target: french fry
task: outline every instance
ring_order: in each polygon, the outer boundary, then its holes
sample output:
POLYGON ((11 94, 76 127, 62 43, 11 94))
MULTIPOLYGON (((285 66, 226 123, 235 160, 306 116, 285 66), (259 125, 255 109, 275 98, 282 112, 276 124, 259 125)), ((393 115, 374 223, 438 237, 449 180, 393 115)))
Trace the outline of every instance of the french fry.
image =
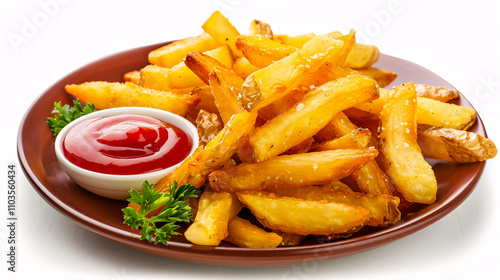
POLYGON ((193 51, 200 51, 202 52, 211 50, 223 46, 215 40, 207 33, 201 33, 203 34, 193 37, 191 37, 173 42, 150 52, 148 56, 149 62, 154 65, 162 67, 170 68, 182 62, 186 54, 193 51))
POLYGON ((349 76, 326 83, 321 86, 314 89, 307 93, 302 100, 289 109, 260 127, 255 129, 254 134, 250 136, 250 143, 254 150, 255 157, 256 161, 262 161, 280 154, 308 138, 313 136, 320 130, 327 125, 330 120, 339 112, 355 105, 373 100, 378 96, 378 92, 376 84, 374 80, 363 76, 349 76))
POLYGON ((321 151, 339 149, 353 149, 362 147, 366 147, 370 142, 372 135, 370 129, 359 128, 354 130, 349 133, 338 138, 320 143, 313 146, 311 150, 314 151, 321 151))
MULTIPOLYGON (((237 90, 234 86, 230 86, 227 82, 226 78, 222 73, 221 69, 215 68, 210 72, 209 77, 209 82, 215 101, 217 107, 220 115, 224 123, 227 124, 232 116, 243 112, 244 110, 242 106, 238 100, 236 95, 230 89, 237 90)), ((240 79, 242 83, 242 80, 236 76, 236 78, 240 79)))
POLYGON ((302 48, 304 44, 311 40, 312 38, 316 36, 314 33, 306 33, 308 34, 304 34, 293 36, 282 34, 272 36, 274 40, 282 44, 290 46, 297 48, 302 48))
POLYGON ((297 48, 281 44, 265 37, 257 36, 253 36, 244 35, 236 37, 235 42, 236 47, 242 52, 245 58, 247 58, 250 63, 258 67, 263 68, 268 66, 276 61, 288 56, 294 52, 298 50, 297 48))
POLYGON ((198 52, 192 52, 186 55, 185 62, 186 66, 192 70, 205 84, 209 85, 209 74, 216 68, 227 84, 233 94, 233 95, 237 96, 239 93, 244 80, 231 70, 217 60, 213 58, 208 55, 198 52))
POLYGON ((218 133, 222 130, 223 124, 219 120, 217 114, 211 113, 204 110, 200 110, 196 119, 196 126, 198 131, 199 139, 199 143, 204 146, 214 138, 215 138, 218 133))
POLYGON ((200 110, 204 110, 210 113, 218 114, 218 110, 215 104, 214 98, 211 92, 211 88, 208 86, 201 86, 199 87, 194 87, 190 92, 191 94, 199 96, 200 101, 189 113, 186 118, 194 123, 200 110))
POLYGON ((222 168, 236 152, 239 146, 245 137, 253 127, 257 116, 255 114, 245 111, 233 117, 216 136, 204 147, 200 146, 189 158, 182 162, 178 168, 160 180, 154 187, 161 191, 166 191, 175 180, 180 184, 191 184, 198 188, 202 187, 211 172, 222 168))
POLYGON ((249 30, 249 35, 256 35, 264 37, 268 39, 273 40, 273 33, 271 28, 270 25, 264 22, 257 20, 252 20, 249 30))
POLYGON ((321 201, 329 201, 343 203, 362 207, 370 211, 370 216, 366 225, 378 227, 387 227, 394 224, 399 221, 401 217, 401 212, 397 209, 400 201, 399 198, 383 194, 382 195, 366 194, 357 192, 335 189, 334 187, 324 186, 304 186, 306 187, 297 188, 275 187, 268 190, 276 195, 290 197, 298 198, 306 200, 321 201))
POLYGON ((235 59, 232 70, 240 77, 244 79, 245 79, 251 74, 261 69, 260 67, 255 66, 248 61, 245 57, 242 57, 235 59))
POLYGON ((229 46, 233 53, 235 57, 241 57, 242 53, 236 48, 235 43, 235 38, 241 34, 238 31, 223 14, 219 11, 215 11, 205 22, 202 26, 203 30, 207 33, 211 35, 219 44, 225 44, 229 46))
POLYGON ((407 201, 418 203, 429 204, 434 202, 436 198, 437 188, 437 181, 431 166, 426 162, 417 143, 416 119, 417 117, 417 101, 415 89, 413 83, 409 83, 395 88, 393 93, 388 97, 380 115, 380 123, 379 144, 380 158, 386 172, 392 180, 397 189, 407 201))
POLYGON ((417 96, 422 97, 424 97, 432 99, 443 102, 447 102, 454 99, 459 98, 459 94, 457 90, 451 89, 444 87, 439 87, 423 84, 415 84, 415 88, 416 90, 417 96))
MULTIPOLYGON (((204 82, 190 69, 186 66, 185 62, 183 62, 169 69, 167 77, 167 83, 168 87, 173 88, 184 88, 202 85, 204 82)), ((215 59, 225 66, 231 70, 234 59, 231 52, 227 46, 224 46, 207 52, 205 54, 215 59)))
POLYGON ((386 70, 370 67, 369 68, 357 69, 356 69, 360 74, 365 75, 371 77, 377 81, 378 85, 382 88, 383 88, 389 85, 397 78, 397 74, 386 70))
MULTIPOLYGON (((429 98, 421 97, 417 97, 417 123, 420 125, 425 125, 446 128, 450 128, 462 130, 466 130, 474 124, 477 118, 475 110, 471 108, 443 102, 429 98)), ((386 101, 389 91, 385 89, 380 89, 380 98, 364 104, 356 105, 356 108, 378 115, 386 101)))
POLYGON ((466 130, 474 124, 477 118, 475 110, 471 108, 442 102, 427 98, 421 97, 417 97, 418 102, 417 119, 418 124, 423 124, 437 127, 450 128, 462 130, 466 130))
POLYGON ((238 217, 234 217, 229 221, 228 226, 228 235, 225 240, 240 247, 247 248, 275 248, 279 246, 282 242, 283 238, 279 235, 273 232, 268 232, 244 219, 238 217))
POLYGON ((84 102, 92 102, 97 109, 104 109, 118 107, 128 107, 132 106, 143 107, 150 107, 165 110, 179 115, 184 116, 193 108, 197 105, 200 100, 199 96, 188 94, 182 94, 165 91, 154 90, 141 87, 129 82, 124 83, 110 82, 88 82, 77 85, 76 84, 66 85, 65 90, 74 96, 84 102))
POLYGON ((279 235, 282 239, 281 243, 278 245, 283 247, 296 246, 300 245, 300 243, 308 236, 297 234, 284 232, 279 230, 273 230, 273 233, 279 235))
POLYGON ((254 215, 265 227, 275 230, 303 235, 324 235, 356 231, 364 225, 370 216, 370 212, 362 207, 349 205, 335 202, 319 201, 312 201, 289 197, 281 197, 265 191, 249 191, 245 192, 238 192, 237 197, 254 215))
POLYGON ((229 220, 235 217, 241 209, 242 205, 241 204, 234 194, 226 193, 216 193, 209 190, 205 190, 199 199, 198 210, 194 221, 187 229, 184 233, 186 239, 195 244, 202 245, 217 246, 224 239, 228 236, 228 224, 229 220))
POLYGON ((378 154, 377 150, 372 148, 366 148, 362 149, 345 149, 289 155, 278 156, 263 162, 255 163, 241 164, 235 167, 223 170, 218 170, 211 173, 209 177, 209 181, 211 186, 214 191, 220 191, 235 192, 243 190, 258 190, 273 186, 296 187, 327 183, 334 180, 339 180, 346 177, 354 171, 375 158, 378 154))
POLYGON ((124 74, 124 81, 126 82, 130 82, 138 85, 140 81, 140 71, 131 71, 124 74))
POLYGON ((497 149, 493 141, 473 132, 466 131, 447 128, 430 128, 422 131, 418 130, 418 136, 417 141, 424 157, 452 162, 463 163, 479 162, 494 158, 497 153, 497 149))
POLYGON ((317 70, 328 59, 333 55, 340 52, 344 44, 339 40, 332 39, 327 36, 317 36, 305 44, 303 48, 263 69, 257 71, 248 76, 243 86, 239 99, 243 106, 248 110, 257 110, 268 105, 284 96, 299 85, 309 75, 317 70))
MULTIPOLYGON (((167 90, 189 89, 196 86, 200 86, 204 85, 203 80, 198 77, 193 71, 186 66, 185 62, 181 62, 171 68, 167 68, 154 65, 149 65, 141 69, 141 80, 140 82, 141 86, 154 89, 167 90)), ((233 58, 228 46, 223 46, 206 52, 205 55, 211 57, 219 63, 231 69, 233 62, 233 58)))

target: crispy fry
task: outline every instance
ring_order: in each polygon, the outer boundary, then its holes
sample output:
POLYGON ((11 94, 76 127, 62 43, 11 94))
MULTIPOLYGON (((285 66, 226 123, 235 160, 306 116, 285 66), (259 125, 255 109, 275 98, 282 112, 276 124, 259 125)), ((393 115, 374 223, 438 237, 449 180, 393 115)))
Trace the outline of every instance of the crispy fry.
MULTIPOLYGON (((222 69, 215 68, 210 72, 209 77, 209 82, 215 101, 217 107, 220 115, 224 123, 227 124, 233 115, 239 114, 244 111, 243 107, 238 100, 236 94, 232 91, 237 91, 237 85, 229 85, 226 79, 221 70, 222 69)), ((236 78, 243 82, 240 78, 236 76, 236 78)))
POLYGON ((131 71, 124 74, 124 81, 126 82, 130 82, 138 85, 140 81, 140 71, 131 71))
POLYGON ((273 232, 267 232, 261 228, 252 224, 247 220, 238 217, 234 217, 229 221, 228 226, 228 231, 229 233, 225 240, 236 245, 240 247, 247 248, 275 248, 279 246, 282 242, 283 238, 279 235, 273 232))
POLYGON ((437 188, 437 182, 433 171, 431 167, 425 160, 417 143, 416 119, 417 109, 417 101, 415 89, 412 82, 395 88, 393 93, 389 95, 380 116, 380 131, 379 136, 380 140, 379 144, 380 158, 388 175, 389 175, 397 189, 403 196, 407 200, 411 202, 429 204, 434 202, 436 198, 437 188))
POLYGON ((149 61, 151 64, 163 67, 170 68, 182 62, 186 54, 192 51, 199 51, 203 52, 217 48, 223 45, 217 42, 207 33, 202 33, 201 35, 180 40, 174 42, 166 45, 158 49, 151 51, 148 56, 149 61))
POLYGON ((362 147, 366 147, 369 143, 372 135, 370 129, 359 128, 354 130, 347 134, 335 139, 316 144, 312 148, 313 151, 321 151, 339 149, 353 149, 362 147))
MULTIPOLYGON (((417 123, 419 124, 438 127, 458 129, 461 130, 466 130, 474 124, 477 118, 475 110, 471 108, 447 103, 424 97, 417 97, 417 123)), ((380 98, 364 104, 356 105, 356 108, 378 115, 386 101, 389 91, 384 89, 380 89, 380 98)))
POLYGON ((273 40, 273 33, 271 28, 270 25, 264 22, 257 20, 253 19, 251 23, 249 30, 249 34, 252 35, 256 35, 264 37, 268 39, 273 40))
POLYGON ((252 73, 261 69, 260 67, 257 67, 252 64, 244 57, 241 57, 236 59, 233 65, 233 69, 232 70, 240 77, 244 79, 245 79, 252 73))
POLYGON ((459 94, 457 90, 451 89, 444 87, 437 87, 429 85, 423 84, 415 84, 415 88, 416 90, 417 96, 424 97, 432 99, 443 102, 447 102, 454 99, 459 98, 459 94))
POLYGON ((199 139, 199 144, 204 146, 214 138, 215 138, 218 133, 222 130, 223 124, 219 120, 217 114, 211 113, 204 110, 200 110, 196 119, 196 126, 198 131, 199 139))
POLYGON ((245 137, 253 127, 256 119, 256 114, 250 113, 245 111, 233 117, 216 136, 204 147, 201 146, 173 172, 160 180, 154 187, 164 192, 175 180, 180 184, 191 184, 198 188, 202 187, 208 177, 209 173, 215 170, 220 169, 225 165, 235 153, 245 137))
MULTIPOLYGON (((185 62, 183 62, 169 69, 167 77, 167 83, 168 87, 173 88, 184 88, 202 85, 204 82, 190 69, 186 66, 185 62)), ((218 61, 229 69, 231 70, 234 59, 231 52, 227 46, 224 46, 207 52, 205 54, 213 58, 218 61)))
POLYGON ((249 191, 236 193, 239 199, 255 216, 263 225, 271 229, 276 230, 303 235, 325 235, 337 233, 342 233, 356 230, 363 226, 369 218, 370 212, 362 207, 349 205, 335 202, 302 200, 302 199, 287 197, 281 197, 265 191, 249 191))
POLYGON ((335 189, 337 188, 326 186, 306 186, 299 188, 294 188, 278 187, 270 188, 269 191, 277 195, 298 198, 306 200, 321 201, 329 201, 343 203, 362 207, 370 211, 370 217, 367 223, 367 225, 379 227, 386 227, 392 225, 400 220, 401 216, 398 206, 400 201, 399 198, 383 194, 382 195, 366 194, 357 192, 335 189))
POLYGON ((461 163, 467 163, 484 161, 495 157, 497 153, 497 149, 493 141, 473 132, 466 131, 447 128, 442 128, 438 129, 434 128, 430 128, 422 131, 418 130, 418 136, 417 141, 424 157, 447 161, 461 163))
POLYGON ((235 40, 236 47, 242 52, 245 58, 247 58, 250 63, 256 66, 261 68, 266 67, 275 62, 283 58, 288 56, 299 49, 289 46, 284 45, 270 39, 263 37, 259 36, 255 36, 241 35, 243 36, 238 36, 235 40))
POLYGON ((243 86, 239 99, 243 106, 249 110, 253 109, 257 110, 270 104, 286 95, 320 67, 327 59, 331 59, 331 56, 339 54, 344 44, 339 40, 332 39, 326 36, 316 36, 301 49, 263 69, 257 71, 248 76, 243 86))
POLYGON ((386 70, 370 67, 369 68, 357 69, 357 70, 360 74, 365 75, 371 77, 377 81, 378 85, 382 88, 383 88, 389 85, 397 78, 397 74, 386 70))
POLYGON ((184 233, 186 239, 195 244, 202 245, 217 246, 222 240, 228 236, 228 222, 238 214, 242 206, 241 204, 234 194, 224 193, 216 193, 209 190, 205 190, 199 199, 198 210, 194 221, 184 233))
POLYGON ((293 36, 281 34, 273 36, 275 41, 285 45, 292 46, 298 48, 302 48, 305 43, 306 43, 316 36, 314 33, 306 33, 308 34, 304 34, 293 36))
POLYGON ((450 128, 462 130, 466 130, 474 124, 477 118, 475 110, 471 108, 442 102, 427 98, 421 97, 417 97, 418 103, 417 120, 418 124, 424 124, 437 127, 450 128))
POLYGON ((235 167, 224 170, 220 170, 212 172, 209 177, 210 184, 213 190, 218 191, 226 191, 233 192, 243 190, 257 190, 275 186, 292 187, 296 187, 326 183, 344 178, 371 160, 375 158, 378 154, 377 150, 372 148, 365 148, 363 149, 345 149, 289 155, 278 156, 263 162, 247 164, 241 164, 235 167))
POLYGON ((236 48, 235 43, 235 38, 241 34, 238 31, 223 14, 219 11, 215 11, 205 22, 202 26, 203 30, 207 33, 211 35, 219 44, 225 44, 229 46, 233 53, 235 57, 241 57, 242 53, 236 48))
POLYGON ((66 91, 84 102, 92 102, 97 109, 104 109, 118 107, 127 107, 131 106, 144 107, 149 107, 161 109, 183 116, 185 116, 193 107, 197 105, 200 100, 199 96, 188 94, 182 94, 165 91, 154 90, 141 87, 129 82, 123 83, 101 82, 98 81, 94 82, 88 82, 77 85, 76 84, 66 85, 66 91))
POLYGON ((365 76, 350 76, 345 78, 341 78, 324 84, 308 92, 301 101, 286 111, 255 130, 255 132, 250 138, 250 143, 254 150, 256 160, 261 161, 280 154, 308 138, 313 136, 326 125, 339 112, 352 106, 372 100, 378 96, 378 92, 375 81, 365 76))

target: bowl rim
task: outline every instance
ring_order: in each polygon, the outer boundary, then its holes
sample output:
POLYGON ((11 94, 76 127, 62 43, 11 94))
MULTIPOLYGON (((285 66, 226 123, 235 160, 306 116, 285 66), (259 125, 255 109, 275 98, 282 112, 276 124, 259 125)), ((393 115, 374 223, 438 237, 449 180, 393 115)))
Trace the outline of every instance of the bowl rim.
POLYGON ((199 138, 196 127, 188 120, 176 114, 160 109, 144 107, 119 107, 115 108, 97 110, 76 119, 64 127, 56 136, 54 148, 58 160, 64 168, 69 168, 73 171, 82 174, 82 175, 104 180, 112 180, 118 182, 127 182, 133 180, 139 180, 148 177, 152 177, 161 176, 175 170, 184 161, 192 155, 199 145, 199 138), (128 115, 126 114, 143 115, 156 118, 162 121, 170 123, 180 128, 191 138, 193 143, 189 154, 181 161, 175 165, 161 170, 139 174, 134 174, 122 175, 101 173, 89 170, 76 165, 67 159, 62 151, 62 143, 69 131, 77 125, 87 120, 94 118, 105 117, 119 115, 128 115), (178 123, 181 123, 187 127, 187 129, 179 127, 178 123))

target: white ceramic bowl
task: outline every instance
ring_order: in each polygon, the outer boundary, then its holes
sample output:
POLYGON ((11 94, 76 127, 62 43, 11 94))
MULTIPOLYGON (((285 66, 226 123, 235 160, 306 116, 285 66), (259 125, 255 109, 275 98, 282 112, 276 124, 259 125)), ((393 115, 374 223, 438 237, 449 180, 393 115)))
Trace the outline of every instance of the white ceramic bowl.
POLYGON ((162 178, 176 169, 181 163, 163 170, 143 174, 131 175, 111 175, 90 171, 77 166, 69 161, 64 155, 62 148, 63 139, 72 128, 83 121, 93 118, 116 115, 133 114, 150 116, 171 124, 183 130, 194 141, 188 157, 192 154, 199 144, 199 139, 196 127, 185 118, 169 112, 157 109, 138 107, 122 107, 97 111, 79 118, 75 120, 62 129, 55 139, 55 151, 58 161, 69 176, 73 180, 79 185, 89 191, 104 197, 115 199, 123 200, 130 197, 128 191, 133 188, 141 191, 142 184, 146 179, 151 184, 157 183, 162 178))

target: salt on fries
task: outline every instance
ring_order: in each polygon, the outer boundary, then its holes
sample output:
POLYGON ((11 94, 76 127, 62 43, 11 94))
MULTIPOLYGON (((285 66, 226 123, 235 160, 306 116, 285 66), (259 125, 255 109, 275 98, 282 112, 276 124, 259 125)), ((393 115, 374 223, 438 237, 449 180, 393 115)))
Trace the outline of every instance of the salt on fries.
POLYGON ((438 185, 433 170, 423 157, 461 163, 483 161, 494 157, 498 151, 491 140, 466 130, 473 125, 477 117, 473 109, 447 103, 459 96, 457 91, 431 85, 415 85, 410 81, 391 90, 383 89, 393 82, 398 73, 372 67, 381 54, 376 46, 356 44, 354 30, 344 35, 337 31, 322 35, 312 33, 294 36, 273 33, 269 24, 254 19, 247 34, 241 34, 221 12, 214 12, 202 26, 203 34, 171 43, 150 52, 148 57, 150 65, 124 75, 125 83, 91 82, 65 87, 69 93, 86 102, 93 102, 97 109, 124 106, 142 106, 160 108, 186 117, 197 125, 202 145, 174 171, 155 185, 155 189, 165 193, 174 182, 193 185, 204 190, 195 207, 195 220, 183 234, 189 241, 201 245, 217 246, 224 240, 241 247, 268 248, 297 245, 309 235, 321 236, 326 240, 346 238, 365 226, 388 227, 402 219, 400 209, 412 203, 432 204, 436 199, 438 185), (372 127, 360 127, 354 124, 361 117, 371 120, 372 127), (238 215, 243 207, 246 215, 238 215))

